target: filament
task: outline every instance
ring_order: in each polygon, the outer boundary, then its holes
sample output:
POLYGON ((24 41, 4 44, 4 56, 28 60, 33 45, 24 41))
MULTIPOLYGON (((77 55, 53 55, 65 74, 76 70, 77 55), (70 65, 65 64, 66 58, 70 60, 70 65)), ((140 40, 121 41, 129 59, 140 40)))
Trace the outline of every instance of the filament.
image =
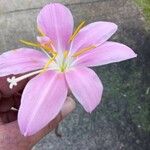
POLYGON ((51 63, 54 61, 57 56, 57 55, 56 53, 53 57, 48 60, 48 62, 47 62, 42 70, 42 73, 46 71, 51 63))
POLYGON ((76 36, 84 25, 85 23, 85 21, 82 21, 74 32, 71 37, 70 37, 68 42, 70 43, 76 36))

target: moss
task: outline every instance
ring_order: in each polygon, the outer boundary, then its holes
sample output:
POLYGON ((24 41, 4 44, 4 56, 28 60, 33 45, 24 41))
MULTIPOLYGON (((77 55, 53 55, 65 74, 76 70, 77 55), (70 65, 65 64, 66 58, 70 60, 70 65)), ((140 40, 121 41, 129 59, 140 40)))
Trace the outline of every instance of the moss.
POLYGON ((147 88, 142 82, 141 80, 142 74, 142 72, 139 67, 133 66, 135 65, 130 64, 130 62, 124 62, 117 65, 115 64, 110 66, 105 67, 97 71, 98 75, 99 73, 104 85, 103 107, 101 111, 103 113, 108 116, 112 121, 116 121, 118 122, 121 120, 132 120, 132 122, 136 124, 136 126, 143 130, 147 132, 150 131, 149 109, 149 107, 148 94, 145 92, 147 88))
POLYGON ((148 22, 148 25, 150 25, 150 0, 134 0, 139 6, 142 10, 146 21, 148 22))

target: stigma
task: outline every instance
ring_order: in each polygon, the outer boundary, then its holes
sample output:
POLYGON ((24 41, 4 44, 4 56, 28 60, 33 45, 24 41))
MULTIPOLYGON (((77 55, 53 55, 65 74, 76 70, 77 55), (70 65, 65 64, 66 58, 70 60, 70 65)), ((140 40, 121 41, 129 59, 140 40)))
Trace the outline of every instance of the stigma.
POLYGON ((18 82, 19 82, 25 79, 40 73, 42 70, 38 70, 38 71, 31 72, 29 73, 16 78, 15 76, 12 76, 12 78, 7 78, 7 82, 9 83, 9 88, 11 89, 15 86, 17 86, 18 82))

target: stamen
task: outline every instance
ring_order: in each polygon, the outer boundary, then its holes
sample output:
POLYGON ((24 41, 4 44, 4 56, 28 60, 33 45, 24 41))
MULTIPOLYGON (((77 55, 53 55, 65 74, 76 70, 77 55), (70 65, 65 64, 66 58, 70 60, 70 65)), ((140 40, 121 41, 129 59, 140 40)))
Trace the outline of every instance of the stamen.
POLYGON ((40 45, 42 44, 35 43, 28 41, 23 40, 19 40, 20 42, 26 45, 35 47, 42 48, 47 51, 53 54, 56 54, 56 52, 51 48, 45 45, 40 45))
POLYGON ((76 36, 84 25, 85 23, 85 21, 82 21, 74 32, 73 34, 70 38, 68 42, 70 43, 76 36))
POLYGON ((26 45, 36 47, 40 48, 41 47, 40 44, 31 42, 30 41, 20 40, 19 39, 20 42, 26 45))
POLYGON ((57 54, 56 54, 51 58, 49 60, 45 65, 41 72, 42 73, 46 71, 51 63, 54 61, 57 56, 57 54))
POLYGON ((64 58, 67 58, 69 52, 70 51, 66 50, 64 52, 64 58))
POLYGON ((43 45, 50 47, 53 47, 54 44, 53 41, 49 40, 48 42, 43 45))
POLYGON ((41 72, 43 70, 37 70, 39 71, 35 71, 24 75, 17 78, 14 76, 11 78, 7 78, 7 81, 10 83, 9 88, 11 89, 14 87, 12 86, 17 86, 17 83, 27 78, 37 74, 41 72))
POLYGON ((46 36, 46 35, 39 26, 38 28, 37 26, 37 29, 41 36, 46 36))
POLYGON ((41 49, 50 59, 50 54, 45 50, 42 48, 41 49))
POLYGON ((94 45, 92 45, 86 48, 84 48, 80 50, 73 54, 73 57, 76 57, 83 54, 84 53, 93 49, 97 47, 94 45))
POLYGON ((51 46, 51 48, 45 45, 41 45, 41 49, 42 48, 51 53, 54 55, 58 54, 57 53, 54 49, 53 50, 51 46))

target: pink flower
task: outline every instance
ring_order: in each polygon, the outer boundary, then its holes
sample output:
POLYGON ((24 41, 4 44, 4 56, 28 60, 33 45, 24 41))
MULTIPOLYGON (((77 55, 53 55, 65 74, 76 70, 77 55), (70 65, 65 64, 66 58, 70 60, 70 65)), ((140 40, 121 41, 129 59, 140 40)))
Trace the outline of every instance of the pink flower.
POLYGON ((119 62, 124 60, 133 58, 137 56, 129 47, 119 43, 107 41, 117 30, 117 25, 110 22, 101 22, 101 21, 92 23, 82 28, 84 22, 82 22, 73 34, 73 28, 74 24, 72 15, 68 8, 58 3, 54 3, 45 6, 40 12, 37 18, 37 24, 41 36, 37 37, 38 44, 31 43, 23 41, 22 42, 26 44, 41 48, 45 53, 32 49, 26 48, 22 48, 4 53, 0 56, 0 76, 5 76, 11 74, 28 73, 18 78, 14 77, 7 79, 10 84, 10 89, 17 85, 18 82, 30 76, 37 75, 29 81, 24 90, 22 95, 21 104, 18 115, 18 121, 21 132, 24 136, 29 136, 34 134, 48 124, 53 119, 54 119, 59 112, 67 97, 68 89, 70 89, 75 97, 87 112, 92 112, 100 102, 102 95, 103 87, 101 82, 95 72, 88 68, 89 67, 103 65, 115 62, 119 62))

